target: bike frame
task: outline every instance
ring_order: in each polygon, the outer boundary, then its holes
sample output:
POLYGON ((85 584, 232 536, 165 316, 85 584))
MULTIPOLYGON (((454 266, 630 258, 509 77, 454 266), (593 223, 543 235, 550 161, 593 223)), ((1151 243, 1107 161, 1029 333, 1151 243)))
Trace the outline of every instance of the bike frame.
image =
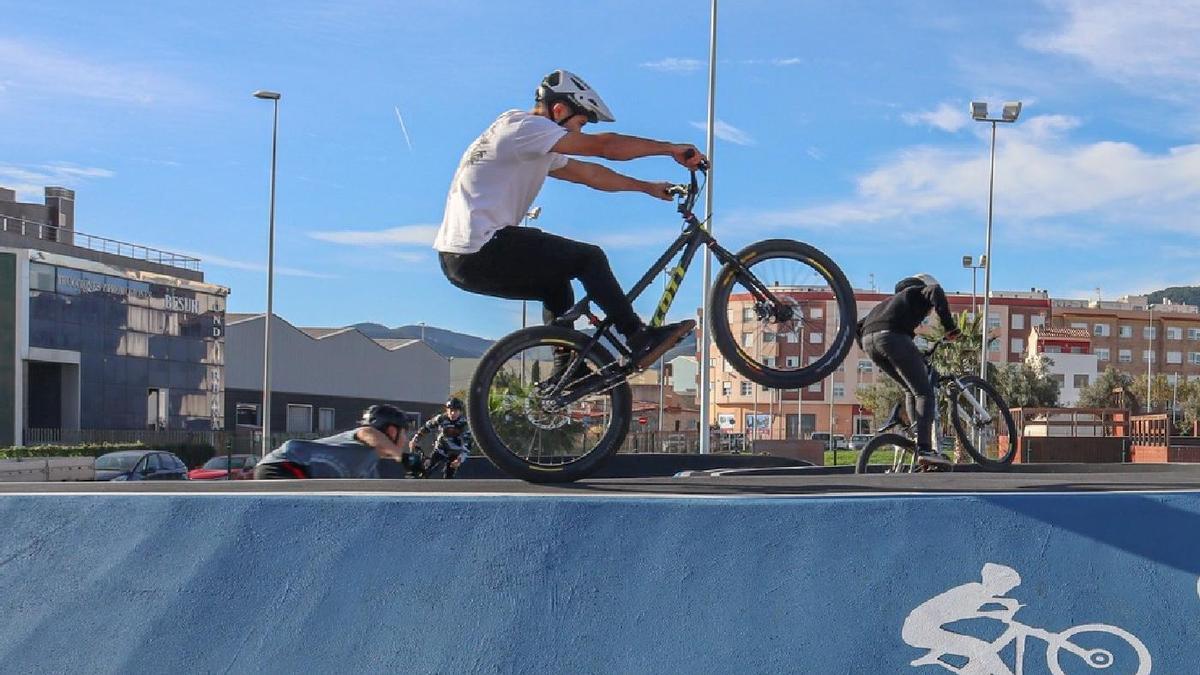
MULTIPOLYGON (((694 258, 701 245, 707 247, 722 265, 737 265, 737 277, 760 301, 779 306, 780 302, 764 284, 742 267, 736 255, 719 245, 692 210, 700 191, 695 170, 691 170, 689 186, 672 186, 672 193, 682 197, 677 209, 685 223, 681 234, 651 266, 643 276, 625 295, 631 303, 651 285, 660 271, 666 270, 670 262, 682 253, 668 280, 651 321, 650 326, 661 325, 694 258)), ((553 321, 557 324, 572 325, 578 318, 585 317, 596 329, 584 348, 573 356, 566 372, 572 372, 578 361, 604 338, 624 357, 629 357, 632 353, 622 342, 611 335, 612 321, 606 317, 602 319, 590 310, 591 296, 586 296, 553 321)), ((614 386, 628 376, 629 368, 625 367, 576 390, 559 402, 567 403, 614 386)), ((560 382, 547 395, 552 397, 560 395, 564 383, 560 382)))

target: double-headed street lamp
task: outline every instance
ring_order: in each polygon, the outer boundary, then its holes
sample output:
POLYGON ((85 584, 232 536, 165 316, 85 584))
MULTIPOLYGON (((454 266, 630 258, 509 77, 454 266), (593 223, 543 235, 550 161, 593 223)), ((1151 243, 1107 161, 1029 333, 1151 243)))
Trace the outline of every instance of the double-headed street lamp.
POLYGON ((1001 118, 989 118, 986 102, 972 101, 971 106, 972 118, 976 121, 992 123, 988 211, 988 216, 983 264, 985 272, 985 292, 984 290, 980 374, 981 379, 986 379, 987 354, 990 341, 988 337, 989 321, 991 267, 993 258, 991 249, 994 183, 996 126, 997 122, 1010 123, 1016 122, 1023 104, 1019 101, 1004 103, 1001 118))
POLYGON ((267 303, 264 324, 264 348, 261 455, 264 456, 270 452, 271 425, 270 416, 271 409, 270 356, 271 344, 270 331, 273 308, 273 265, 275 212, 278 109, 281 93, 264 90, 257 90, 252 95, 258 99, 274 101, 274 116, 272 136, 268 249, 267 282, 267 303))
POLYGON ((971 255, 964 255, 962 258, 962 264, 964 268, 972 269, 972 305, 971 309, 972 319, 976 318, 977 275, 976 272, 986 266, 987 255, 980 255, 977 265, 971 255))

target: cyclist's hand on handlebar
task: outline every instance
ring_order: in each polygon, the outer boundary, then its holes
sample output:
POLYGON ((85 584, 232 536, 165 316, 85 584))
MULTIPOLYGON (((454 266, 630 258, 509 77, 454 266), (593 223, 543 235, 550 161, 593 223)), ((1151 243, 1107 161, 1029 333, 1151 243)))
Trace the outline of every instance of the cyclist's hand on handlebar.
POLYGON ((707 170, 709 164, 706 156, 697 149, 692 144, 678 144, 672 147, 671 153, 674 159, 681 165, 692 170, 707 170))
POLYGON ((674 196, 671 190, 675 185, 668 182, 646 182, 645 192, 654 197, 667 201, 673 200, 674 196))

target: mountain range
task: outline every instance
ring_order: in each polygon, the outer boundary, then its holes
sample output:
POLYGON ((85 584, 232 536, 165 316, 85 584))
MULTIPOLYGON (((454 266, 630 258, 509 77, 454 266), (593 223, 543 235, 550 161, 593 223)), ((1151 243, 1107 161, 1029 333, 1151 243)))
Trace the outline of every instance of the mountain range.
MULTIPOLYGON (((375 323, 358 323, 351 326, 372 339, 420 339, 424 336, 424 340, 434 351, 447 358, 479 358, 495 341, 427 325, 408 325, 391 328, 375 323)), ((696 354, 696 338, 694 332, 666 354, 665 358, 669 360, 681 354, 692 355, 696 354)))

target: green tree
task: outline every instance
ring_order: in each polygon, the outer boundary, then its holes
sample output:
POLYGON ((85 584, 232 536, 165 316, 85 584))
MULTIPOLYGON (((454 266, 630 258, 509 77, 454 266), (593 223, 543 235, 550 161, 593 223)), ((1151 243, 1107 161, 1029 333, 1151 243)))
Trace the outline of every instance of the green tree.
POLYGON ((1086 408, 1125 408, 1129 410, 1136 410, 1136 397, 1132 393, 1133 377, 1110 366, 1088 386, 1081 391, 1078 406, 1086 408), (1123 396, 1118 391, 1123 391, 1127 394, 1123 396))
POLYGON ((884 422, 894 406, 898 403, 903 403, 904 397, 904 391, 901 386, 885 374, 881 374, 875 384, 862 387, 857 391, 857 397, 860 404, 871 412, 874 426, 877 427, 884 422))
POLYGON ((1145 404, 1150 403, 1152 411, 1159 412, 1167 410, 1171 402, 1172 389, 1165 374, 1159 374, 1154 376, 1150 390, 1151 397, 1147 398, 1147 379, 1146 375, 1140 375, 1133 380, 1132 390, 1142 407, 1137 412, 1146 412, 1145 404))
POLYGON ((994 377, 991 381, 1009 407, 1058 407, 1059 403, 1060 388, 1058 382, 1048 373, 1048 367, 1052 362, 1044 356, 1039 356, 1032 364, 1027 361, 1004 364, 995 369, 994 377))
POLYGON ((533 382, 541 382, 540 361, 534 360, 531 367, 530 372, 530 380, 533 382))
POLYGON ((1176 396, 1178 410, 1181 416, 1180 424, 1181 430, 1184 434, 1191 435, 1195 426, 1200 420, 1200 381, 1193 380, 1189 382, 1180 382, 1176 396))

